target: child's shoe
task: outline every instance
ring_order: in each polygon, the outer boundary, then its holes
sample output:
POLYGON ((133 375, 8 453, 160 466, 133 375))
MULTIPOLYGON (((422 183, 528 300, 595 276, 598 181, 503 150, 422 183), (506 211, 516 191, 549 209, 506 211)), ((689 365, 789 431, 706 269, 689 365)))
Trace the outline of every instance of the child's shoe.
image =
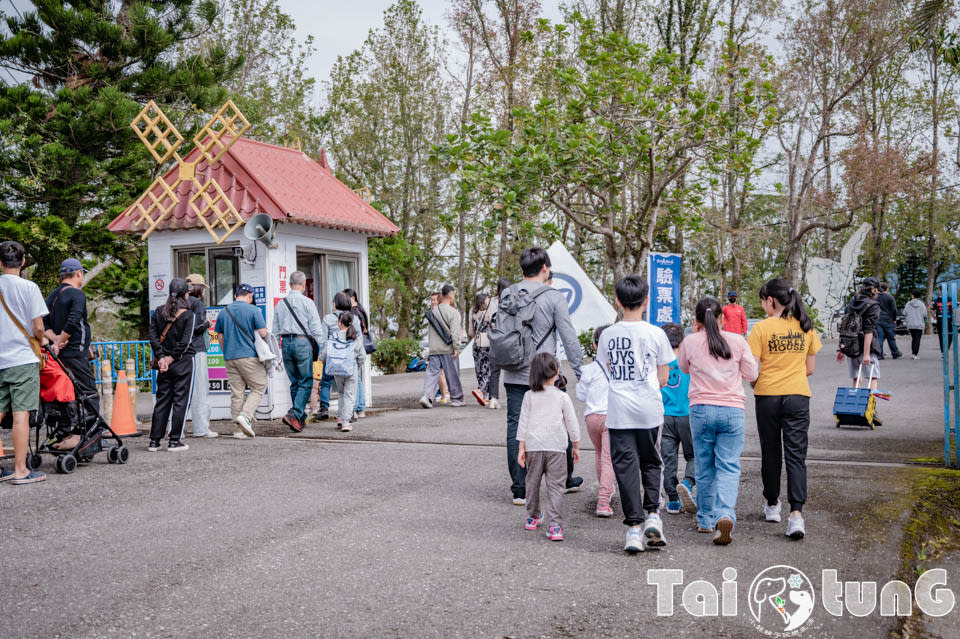
POLYGON ((547 538, 552 541, 563 541, 563 536, 562 527, 558 525, 554 524, 549 526, 546 533, 547 538))
POLYGON ((683 507, 685 511, 691 514, 696 514, 698 508, 692 494, 693 487, 692 486, 687 479, 683 479, 677 486, 677 492, 683 507))
POLYGON ((527 517, 524 527, 526 531, 527 530, 533 531, 536 530, 540 522, 540 517, 527 517))
POLYGON ((680 501, 668 501, 666 505, 666 511, 670 514, 679 514, 683 511, 683 507, 680 501))
POLYGON ((631 554, 644 551, 645 549, 643 537, 643 532, 641 526, 633 526, 628 528, 626 535, 626 540, 624 548, 625 551, 631 554))
POLYGON ((734 523, 732 519, 728 517, 721 517, 716 523, 716 532, 712 542, 717 545, 729 545, 732 541, 732 531, 734 527, 734 523))
POLYGON ((764 499, 762 515, 764 520, 768 522, 779 523, 781 520, 781 502, 778 500, 776 504, 772 506, 770 505, 764 499))
POLYGON ((662 527, 662 521, 659 515, 655 513, 648 513, 644 522, 643 533, 646 538, 646 546, 653 548, 660 548, 666 546, 666 542, 662 527))
POLYGON ((600 502, 598 501, 596 509, 596 517, 608 518, 613 516, 613 510, 608 502, 600 502))

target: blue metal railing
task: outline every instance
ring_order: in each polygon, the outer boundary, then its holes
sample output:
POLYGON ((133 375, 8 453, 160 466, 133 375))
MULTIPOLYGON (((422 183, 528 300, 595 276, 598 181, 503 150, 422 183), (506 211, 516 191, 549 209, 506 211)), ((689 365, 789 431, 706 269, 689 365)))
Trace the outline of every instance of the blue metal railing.
POLYGON ((135 362, 136 374, 136 381, 147 381, 154 382, 155 374, 151 368, 152 360, 152 353, 150 341, 138 341, 93 342, 93 346, 99 349, 100 357, 92 361, 97 384, 102 384, 102 361, 107 360, 111 362, 112 376, 112 382, 116 381, 118 372, 125 369, 127 360, 132 358, 135 362))
POLYGON ((943 356, 944 422, 944 442, 945 464, 948 467, 960 468, 960 340, 957 335, 958 291, 958 281, 941 284, 942 311, 939 337, 943 356), (951 462, 951 433, 953 437, 953 459, 951 462), (954 419, 951 426, 951 414, 954 419))

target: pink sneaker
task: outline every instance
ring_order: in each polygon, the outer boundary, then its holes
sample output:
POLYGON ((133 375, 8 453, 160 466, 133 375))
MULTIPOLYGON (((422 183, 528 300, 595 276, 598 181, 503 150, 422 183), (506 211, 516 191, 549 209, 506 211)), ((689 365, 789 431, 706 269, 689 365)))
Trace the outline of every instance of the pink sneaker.
POLYGON ((609 503, 602 502, 598 502, 596 509, 596 517, 608 518, 613 516, 613 511, 609 503))
POLYGON ((540 517, 527 517, 524 528, 527 530, 533 531, 536 530, 540 522, 540 517))
POLYGON ((563 541, 563 536, 562 527, 558 525, 550 525, 547 530, 546 535, 549 540, 554 541, 563 541))

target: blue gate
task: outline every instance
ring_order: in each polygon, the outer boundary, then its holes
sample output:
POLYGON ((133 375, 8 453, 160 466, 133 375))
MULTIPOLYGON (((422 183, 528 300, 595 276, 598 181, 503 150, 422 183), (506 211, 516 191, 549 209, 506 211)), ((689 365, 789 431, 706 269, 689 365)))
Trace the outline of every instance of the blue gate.
POLYGON ((944 422, 944 457, 946 466, 960 469, 960 346, 957 339, 957 325, 953 316, 957 306, 958 281, 941 284, 941 305, 939 332, 943 356, 944 422), (953 454, 951 463, 951 434, 953 438, 953 454))
POLYGON ((155 388, 155 373, 152 369, 152 352, 149 340, 134 341, 93 342, 93 346, 98 347, 99 357, 91 362, 98 385, 103 383, 101 362, 106 360, 111 362, 112 376, 112 381, 116 382, 118 371, 125 370, 127 359, 135 360, 136 381, 150 381, 155 388))

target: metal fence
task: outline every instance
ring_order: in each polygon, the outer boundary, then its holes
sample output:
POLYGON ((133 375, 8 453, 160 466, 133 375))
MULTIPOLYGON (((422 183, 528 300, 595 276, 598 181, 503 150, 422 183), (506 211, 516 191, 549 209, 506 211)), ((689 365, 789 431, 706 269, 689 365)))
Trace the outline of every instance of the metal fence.
POLYGON ((957 323, 955 315, 958 308, 958 281, 941 284, 942 313, 940 318, 939 335, 943 357, 944 423, 944 447, 945 465, 949 467, 960 468, 960 349, 960 342, 957 338, 957 323), (951 461, 951 434, 953 438, 953 458, 951 461))
POLYGON ((136 381, 149 381, 152 385, 155 381, 155 372, 151 369, 152 359, 152 353, 149 341, 118 341, 114 342, 93 342, 93 346, 98 348, 100 356, 91 362, 93 366, 97 384, 102 384, 102 362, 106 360, 111 362, 112 382, 116 381, 118 371, 125 370, 127 359, 133 359, 135 363, 136 381))

